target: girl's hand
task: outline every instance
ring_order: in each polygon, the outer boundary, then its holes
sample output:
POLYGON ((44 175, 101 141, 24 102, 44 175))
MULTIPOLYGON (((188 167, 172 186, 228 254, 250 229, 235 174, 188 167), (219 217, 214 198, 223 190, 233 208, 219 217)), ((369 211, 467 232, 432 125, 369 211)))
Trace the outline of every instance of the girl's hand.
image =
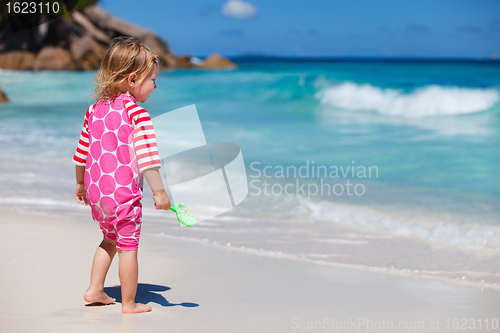
POLYGON ((86 195, 86 189, 83 183, 78 183, 76 184, 75 193, 75 198, 77 202, 83 205, 88 205, 86 195))
POLYGON ((156 210, 170 210, 171 206, 171 204, 169 198, 164 189, 160 190, 153 191, 153 196, 156 210))

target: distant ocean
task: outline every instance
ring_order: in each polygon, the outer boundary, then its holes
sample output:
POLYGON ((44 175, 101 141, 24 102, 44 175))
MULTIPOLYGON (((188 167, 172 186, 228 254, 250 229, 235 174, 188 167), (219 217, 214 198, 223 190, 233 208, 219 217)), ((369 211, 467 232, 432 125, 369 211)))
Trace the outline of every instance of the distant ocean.
MULTIPOLYGON (((246 58, 234 58, 239 70, 202 71, 198 70, 162 71, 157 80, 158 88, 144 106, 153 116, 195 103, 208 142, 233 142, 241 147, 248 176, 249 194, 245 201, 232 210, 192 228, 179 228, 171 213, 145 208, 143 231, 163 237, 178 237, 226 246, 263 255, 277 255, 320 263, 470 283, 487 287, 500 286, 500 63, 489 61, 450 61, 246 58)), ((71 158, 77 143, 85 111, 91 101, 93 72, 28 72, 0 71, 0 84, 12 102, 0 106, 0 207, 75 217, 92 223, 89 209, 77 206, 73 199, 74 169, 71 158)), ((143 204, 152 206, 149 193, 143 204)))

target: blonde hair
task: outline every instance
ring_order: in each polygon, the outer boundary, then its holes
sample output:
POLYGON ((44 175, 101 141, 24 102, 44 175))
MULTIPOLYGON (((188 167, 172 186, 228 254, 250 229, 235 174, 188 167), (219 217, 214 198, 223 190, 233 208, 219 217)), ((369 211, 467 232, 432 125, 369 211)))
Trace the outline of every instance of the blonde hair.
POLYGON ((112 100, 121 92, 120 84, 126 80, 131 73, 135 73, 139 78, 138 84, 140 84, 158 61, 158 57, 147 46, 143 45, 139 38, 122 36, 113 39, 108 50, 103 59, 98 74, 94 79, 95 85, 94 97, 96 101, 103 100, 112 100))

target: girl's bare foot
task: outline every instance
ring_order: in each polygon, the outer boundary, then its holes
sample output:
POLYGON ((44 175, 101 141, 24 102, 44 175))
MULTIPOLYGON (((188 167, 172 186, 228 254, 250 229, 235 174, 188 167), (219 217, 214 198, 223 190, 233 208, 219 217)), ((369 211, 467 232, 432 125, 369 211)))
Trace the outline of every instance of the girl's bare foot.
POLYGON ((127 314, 139 313, 148 312, 152 310, 151 307, 145 304, 139 303, 135 303, 132 305, 122 305, 122 313, 127 314))
POLYGON ((115 299, 110 297, 105 293, 103 291, 99 292, 93 292, 89 289, 84 295, 84 299, 86 302, 93 303, 111 304, 116 301, 115 299))

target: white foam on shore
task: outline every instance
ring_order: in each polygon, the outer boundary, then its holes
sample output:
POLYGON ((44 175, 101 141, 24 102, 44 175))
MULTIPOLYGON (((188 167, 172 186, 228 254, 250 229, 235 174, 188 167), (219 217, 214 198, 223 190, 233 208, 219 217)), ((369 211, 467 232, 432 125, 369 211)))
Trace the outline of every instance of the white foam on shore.
POLYGON ((317 202, 313 202, 299 197, 299 204, 304 206, 310 209, 312 217, 320 221, 329 221, 340 224, 343 224, 360 228, 365 231, 376 232, 388 232, 395 236, 420 239, 425 241, 458 246, 471 246, 498 250, 500 247, 500 227, 488 225, 475 225, 468 227, 461 226, 451 222, 443 221, 428 226, 418 223, 409 224, 396 218, 392 217, 387 213, 382 213, 368 207, 353 206, 325 201, 317 202))
MULTIPOLYGON (((500 227, 481 225, 461 226, 451 223, 433 221, 429 224, 409 223, 367 206, 357 206, 324 201, 314 202, 302 197, 266 198, 272 201, 251 200, 224 215, 189 228, 180 228, 172 212, 156 211, 145 202, 144 215, 150 233, 221 246, 251 253, 303 260, 326 265, 334 265, 401 275, 422 276, 445 281, 464 283, 484 287, 498 287, 495 283, 498 279, 495 261, 499 257, 500 243, 500 227), (426 256, 437 254, 435 259, 426 256)), ((70 216, 90 222, 91 218, 89 208, 76 203, 44 198, 0 197, 0 206, 20 211, 33 211, 66 217, 70 216)))
MULTIPOLYGON (((217 223, 217 221, 228 223, 248 222, 254 220, 279 221, 307 221, 311 223, 318 221, 358 228, 360 232, 385 233, 395 236, 422 240, 427 242, 457 246, 469 246, 496 250, 500 250, 500 227, 489 225, 482 225, 462 226, 446 221, 433 222, 426 225, 399 220, 388 213, 380 212, 372 208, 338 203, 327 201, 313 202, 301 196, 280 198, 264 211, 259 213, 250 205, 244 208, 240 206, 230 214, 210 219, 207 224, 217 223)), ((40 206, 52 210, 59 208, 82 208, 86 207, 74 202, 64 201, 46 198, 0 197, 0 205, 15 207, 40 206)), ((168 219, 176 220, 174 216, 167 215, 164 211, 158 211, 152 208, 144 207, 144 213, 149 217, 161 220, 168 219)), ((264 203, 255 203, 259 206, 264 203)))
POLYGON ((418 207, 414 207, 412 212, 408 208, 397 208, 387 211, 381 211, 374 207, 365 205, 361 206, 324 200, 320 201, 313 201, 299 195, 299 196, 264 197, 259 199, 256 197, 248 198, 243 205, 236 207, 232 215, 238 218, 251 218, 255 220, 276 221, 294 221, 302 223, 327 222, 355 228, 361 233, 388 234, 394 236, 421 240, 431 243, 458 246, 471 246, 477 248, 500 250, 500 227, 496 225, 481 225, 479 220, 467 221, 464 217, 460 222, 465 221, 469 223, 454 223, 459 216, 449 213, 439 215, 432 213, 425 213, 416 214, 418 207), (264 211, 258 207, 266 207, 264 211))
POLYGON ((418 269, 404 269, 393 267, 380 267, 361 264, 353 264, 331 261, 311 259, 311 256, 291 254, 279 251, 265 250, 262 248, 258 249, 241 246, 235 246, 230 243, 223 243, 205 238, 202 239, 190 237, 172 235, 163 233, 151 234, 152 236, 170 238, 185 241, 206 244, 230 250, 258 255, 262 255, 270 257, 288 259, 304 261, 316 264, 333 266, 375 272, 386 274, 396 274, 404 276, 436 280, 450 283, 493 289, 500 289, 500 283, 484 281, 480 279, 484 275, 491 275, 491 273, 475 272, 460 272, 457 277, 458 272, 438 271, 433 271, 418 269))
POLYGON ((435 85, 430 85, 415 89, 409 92, 405 92, 401 90, 387 88, 385 89, 367 84, 359 84, 351 82, 346 82, 338 85, 330 86, 316 93, 315 96, 323 105, 352 111, 365 110, 378 112, 379 114, 407 118, 418 118, 434 116, 450 116, 475 113, 485 111, 492 108, 500 99, 500 95, 497 89, 465 88, 452 86, 446 87, 435 85))
POLYGON ((0 204, 7 205, 35 205, 51 207, 55 208, 58 207, 70 207, 74 208, 79 207, 84 207, 76 202, 69 202, 51 199, 45 198, 32 198, 10 197, 0 197, 0 204))

